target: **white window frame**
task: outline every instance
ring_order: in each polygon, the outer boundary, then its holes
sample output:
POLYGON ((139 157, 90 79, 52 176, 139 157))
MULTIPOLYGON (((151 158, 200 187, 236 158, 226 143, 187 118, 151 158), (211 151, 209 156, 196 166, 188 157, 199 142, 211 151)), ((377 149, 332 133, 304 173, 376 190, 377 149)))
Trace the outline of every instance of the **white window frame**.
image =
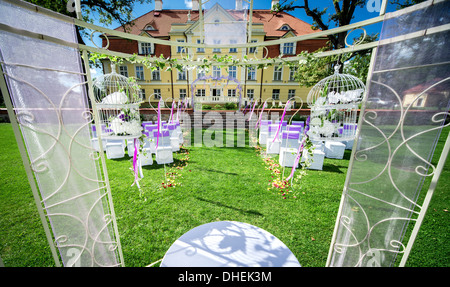
MULTIPOLYGON (((185 48, 184 46, 177 46, 177 53, 182 53, 185 48)), ((177 40, 178 43, 185 43, 185 41, 183 40, 177 40)))
POLYGON ((272 99, 275 100, 279 100, 280 96, 280 89, 273 89, 272 92, 272 99))
POLYGON ((228 89, 228 93, 227 91, 228 94, 228 97, 236 97, 236 89, 228 89))
POLYGON ((296 50, 296 42, 287 42, 289 43, 284 43, 280 45, 280 53, 284 55, 294 55, 296 50))
POLYGON ((288 92, 288 99, 294 98, 296 93, 296 90, 294 89, 289 89, 288 92))
POLYGON ((273 81, 282 81, 283 71, 283 66, 279 65, 278 66, 274 66, 273 81))
POLYGON ((253 67, 248 67, 247 70, 247 80, 256 80, 256 68, 252 66, 253 67))
MULTIPOLYGON (((216 53, 221 53, 221 49, 219 48, 213 48, 213 51, 211 52, 216 53)), ((214 41, 214 45, 220 45, 221 41, 219 40, 212 40, 214 41)))
POLYGON ((144 66, 138 65, 135 66, 135 71, 136 79, 139 80, 145 80, 144 71, 144 66))
POLYGON ((212 66, 212 76, 213 78, 217 78, 221 77, 221 70, 220 66, 212 66))
POLYGON ((228 70, 229 77, 235 78, 236 80, 237 76, 237 66, 230 66, 229 65, 228 70))
POLYGON ((154 44, 152 43, 142 42, 138 42, 139 50, 139 54, 146 55, 153 54, 154 52, 154 44))
POLYGON ((177 74, 177 79, 180 80, 187 80, 186 70, 184 69, 183 71, 177 70, 178 71, 177 74))
MULTIPOLYGON (((233 47, 229 49, 229 53, 237 53, 237 48, 233 47)), ((231 39, 230 42, 231 45, 236 44, 237 44, 237 40, 233 39, 231 39)))
POLYGON ((122 66, 119 66, 119 74, 123 76, 128 77, 128 66, 124 65, 120 65, 122 66))
POLYGON ((161 76, 160 69, 159 67, 156 67, 156 69, 152 71, 151 76, 152 74, 152 80, 155 81, 159 81, 161 80, 161 76))
MULTIPOLYGON (((249 49, 249 53, 255 53, 257 51, 257 47, 250 47, 249 49)), ((255 40, 251 40, 251 43, 256 43, 259 41, 255 40)))
POLYGON ((206 90, 204 89, 197 89, 196 92, 196 96, 198 96, 205 97, 206 95, 206 90))
MULTIPOLYGON (((205 49, 202 47, 200 48, 199 46, 196 51, 198 52, 196 53, 205 53, 205 49)), ((199 39, 197 39, 197 44, 201 44, 202 41, 199 39)))
POLYGON ((182 99, 186 98, 187 96, 187 89, 179 89, 179 98, 182 99))
POLYGON ((296 67, 290 67, 289 77, 289 81, 295 81, 295 76, 298 68, 296 67))
POLYGON ((154 98, 157 99, 161 99, 161 89, 156 89, 152 90, 154 91, 154 98))
POLYGON ((254 98, 254 89, 247 89, 247 93, 245 94, 247 94, 247 98, 252 99, 254 98))

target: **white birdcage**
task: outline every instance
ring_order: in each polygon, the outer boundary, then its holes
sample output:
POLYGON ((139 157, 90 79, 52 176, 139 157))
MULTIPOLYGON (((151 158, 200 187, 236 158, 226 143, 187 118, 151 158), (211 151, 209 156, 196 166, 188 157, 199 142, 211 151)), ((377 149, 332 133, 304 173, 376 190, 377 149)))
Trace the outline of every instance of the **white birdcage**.
POLYGON ((314 141, 328 141, 332 140, 339 141, 346 141, 353 140, 356 132, 357 112, 365 90, 365 86, 363 82, 355 76, 339 73, 339 66, 336 65, 334 74, 319 81, 310 91, 307 98, 307 102, 311 109, 310 124, 308 134, 309 138, 314 141))
POLYGON ((133 78, 128 78, 117 73, 115 69, 115 65, 111 63, 111 68, 112 72, 101 76, 96 79, 93 84, 93 90, 96 101, 96 107, 100 117, 102 137, 113 139, 127 139, 140 137, 142 133, 142 129, 139 111, 139 106, 142 101, 142 97, 140 92, 140 88, 136 83, 133 78))

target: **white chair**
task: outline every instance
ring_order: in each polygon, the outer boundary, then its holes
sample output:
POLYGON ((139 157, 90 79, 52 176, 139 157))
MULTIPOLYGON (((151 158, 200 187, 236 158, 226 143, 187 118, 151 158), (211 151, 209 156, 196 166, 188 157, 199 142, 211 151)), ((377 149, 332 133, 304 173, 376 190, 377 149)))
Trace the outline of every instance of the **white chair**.
POLYGON ((343 158, 346 146, 346 145, 340 142, 334 141, 325 141, 325 157, 330 158, 338 159, 342 159, 343 158))
MULTIPOLYGON (((296 154, 297 156, 297 150, 299 149, 293 148, 280 148, 279 160, 279 164, 282 166, 287 167, 293 167, 295 162, 296 154)), ((297 165, 296 167, 298 167, 298 162, 297 165)))
MULTIPOLYGON (((155 157, 157 164, 166 164, 171 163, 173 162, 173 158, 172 147, 170 141, 170 135, 168 130, 161 130, 160 133, 159 137, 158 146, 156 150, 156 157, 155 157)), ((158 131, 154 131, 153 136, 156 142, 156 140, 158 131)))
POLYGON ((181 150, 180 149, 180 147, 179 136, 176 130, 176 125, 175 123, 173 124, 166 124, 165 127, 169 130, 169 134, 172 150, 173 152, 181 150))
POLYGON ((265 147, 266 145, 267 138, 268 134, 268 125, 272 122, 268 120, 261 120, 261 123, 259 132, 259 136, 258 141, 261 146, 265 147))
POLYGON ((110 159, 123 158, 125 155, 125 145, 124 140, 107 140, 106 147, 106 154, 108 159, 110 159))
MULTIPOLYGON (((281 142, 278 134, 278 137, 276 134, 279 125, 275 124, 270 124, 268 127, 268 133, 266 141, 266 150, 267 154, 278 154, 280 150, 280 144, 281 142)), ((281 131, 278 133, 281 134, 281 131)))
POLYGON ((178 135, 178 137, 180 145, 182 145, 184 143, 184 139, 183 134, 180 123, 179 121, 176 121, 176 132, 178 135))

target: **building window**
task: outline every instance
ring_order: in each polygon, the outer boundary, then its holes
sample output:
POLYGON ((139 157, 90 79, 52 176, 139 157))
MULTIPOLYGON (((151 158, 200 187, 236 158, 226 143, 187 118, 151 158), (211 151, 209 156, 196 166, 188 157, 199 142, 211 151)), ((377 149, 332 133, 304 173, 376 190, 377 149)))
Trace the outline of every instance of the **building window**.
POLYGON ((212 76, 213 78, 217 78, 221 77, 221 68, 218 66, 213 66, 212 69, 212 76))
POLYGON ((182 71, 178 70, 178 80, 186 80, 187 78, 186 74, 186 70, 183 69, 182 71))
MULTIPOLYGON (((249 53, 255 53, 257 49, 257 47, 250 47, 249 49, 249 53)), ((256 40, 251 40, 251 43, 255 43, 258 41, 256 40)))
POLYGON ((236 97, 236 89, 228 89, 228 97, 236 97))
POLYGON ((161 80, 160 75, 160 68, 158 67, 156 67, 156 69, 152 71, 152 80, 157 81, 161 80))
POLYGON ((237 67, 235 66, 229 66, 228 69, 228 73, 230 78, 232 78, 236 79, 237 77, 237 67))
POLYGON ((254 67, 248 67, 247 72, 247 80, 256 80, 256 68, 254 67))
POLYGON ((283 25, 280 29, 282 31, 287 31, 291 30, 289 26, 290 25, 285 24, 287 25, 283 25))
POLYGON ((280 89, 273 89, 272 95, 272 99, 275 100, 279 100, 280 93, 280 89))
MULTIPOLYGON (((237 48, 230 48, 229 51, 231 53, 237 53, 237 48)), ((233 45, 233 44, 237 44, 237 40, 230 40, 230 44, 233 45)))
POLYGON ((185 92, 188 90, 184 89, 180 89, 179 92, 179 98, 182 99, 186 98, 187 93, 185 92))
POLYGON ((285 43, 283 44, 282 45, 282 54, 289 55, 293 55, 294 53, 294 43, 285 43))
POLYGON ((291 81, 295 81, 295 76, 297 71, 297 67, 290 67, 289 80, 291 81))
MULTIPOLYGON (((205 51, 205 49, 203 48, 197 48, 197 52, 200 53, 204 53, 205 51)), ((197 44, 201 44, 201 40, 199 39, 197 39, 197 44)))
POLYGON ((139 43, 139 54, 150 55, 148 54, 153 54, 153 45, 152 43, 140 42, 139 43))
POLYGON ((281 81, 282 79, 282 68, 284 67, 280 66, 275 66, 274 69, 274 75, 273 80, 276 81, 281 81))
POLYGON ((254 98, 254 89, 247 89, 247 98, 252 99, 254 98))
POLYGON ((147 25, 145 28, 146 31, 155 31, 156 29, 151 25, 147 25))
MULTIPOLYGON (((213 53, 221 53, 221 49, 219 48, 213 48, 213 53)), ((215 45, 220 45, 221 41, 219 40, 214 40, 213 43, 215 45)))
POLYGON ((206 74, 204 70, 202 69, 197 68, 197 79, 199 79, 205 77, 206 74))
POLYGON ((289 89, 288 92, 288 99, 294 98, 295 96, 296 90, 294 89, 289 89))
MULTIPOLYGON (((181 46, 177 46, 177 53, 181 53, 184 52, 185 47, 181 46)), ((182 43, 184 43, 184 40, 177 40, 177 42, 182 43)))
POLYGON ((137 66, 135 67, 136 71, 136 78, 139 80, 144 80, 144 67, 142 66, 137 66))
POLYGON ((141 89, 139 93, 141 98, 141 99, 145 100, 146 98, 146 96, 145 89, 141 89))
POLYGON ((206 95, 205 89, 198 89, 196 93, 196 97, 197 96, 205 97, 206 95))
POLYGON ((120 75, 127 77, 128 77, 128 67, 126 66, 119 66, 119 71, 120 75))
POLYGON ((154 89, 154 98, 157 99, 161 99, 161 90, 159 89, 154 89))

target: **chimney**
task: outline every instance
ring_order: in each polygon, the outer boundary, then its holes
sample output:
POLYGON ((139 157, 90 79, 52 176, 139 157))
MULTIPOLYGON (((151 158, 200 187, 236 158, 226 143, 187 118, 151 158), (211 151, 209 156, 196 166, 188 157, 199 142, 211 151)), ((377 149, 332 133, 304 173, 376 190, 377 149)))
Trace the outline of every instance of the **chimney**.
POLYGON ((274 5, 279 4, 279 0, 272 0, 271 5, 271 9, 272 9, 274 5))
POLYGON ((192 0, 192 11, 198 11, 199 9, 199 4, 198 0, 192 0))
POLYGON ((163 1, 161 0, 155 0, 155 7, 154 11, 162 11, 163 1))
POLYGON ((236 0, 235 5, 235 9, 237 10, 241 10, 243 9, 242 0, 236 0))

